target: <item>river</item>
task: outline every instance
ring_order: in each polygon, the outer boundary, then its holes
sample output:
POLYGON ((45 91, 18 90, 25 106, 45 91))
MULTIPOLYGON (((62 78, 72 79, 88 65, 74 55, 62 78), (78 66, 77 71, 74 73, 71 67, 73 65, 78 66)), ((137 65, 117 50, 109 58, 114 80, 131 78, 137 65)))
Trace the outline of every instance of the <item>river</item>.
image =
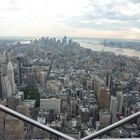
MULTIPOLYGON (((87 38, 70 38, 79 43, 80 43, 81 47, 88 48, 94 51, 99 51, 112 52, 116 54, 117 55, 124 55, 132 57, 138 57, 140 60, 140 51, 137 51, 133 49, 125 48, 109 47, 101 45, 101 43, 100 43, 103 39, 87 38)), ((21 41, 22 44, 27 43, 27 44, 31 42, 29 40, 27 41, 21 41)))
POLYGON ((140 60, 140 51, 137 51, 133 49, 125 48, 108 47, 106 46, 100 45, 99 41, 95 40, 97 41, 93 40, 92 42, 92 40, 88 41, 89 40, 85 41, 84 39, 84 41, 81 39, 75 39, 73 40, 79 42, 82 47, 91 49, 91 50, 95 51, 99 51, 112 52, 116 54, 117 55, 124 55, 132 57, 138 57, 140 60))

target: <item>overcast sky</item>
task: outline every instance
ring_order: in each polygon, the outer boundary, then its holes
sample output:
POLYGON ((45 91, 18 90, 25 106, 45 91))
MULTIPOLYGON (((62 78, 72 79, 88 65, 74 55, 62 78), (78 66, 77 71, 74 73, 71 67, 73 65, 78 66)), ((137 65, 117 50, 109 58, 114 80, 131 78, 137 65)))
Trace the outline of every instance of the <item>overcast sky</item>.
POLYGON ((100 37, 105 38, 103 37, 123 38, 140 39, 140 0, 0 0, 0 36, 34 36, 32 37, 39 36, 63 36, 63 35, 79 37, 100 37))

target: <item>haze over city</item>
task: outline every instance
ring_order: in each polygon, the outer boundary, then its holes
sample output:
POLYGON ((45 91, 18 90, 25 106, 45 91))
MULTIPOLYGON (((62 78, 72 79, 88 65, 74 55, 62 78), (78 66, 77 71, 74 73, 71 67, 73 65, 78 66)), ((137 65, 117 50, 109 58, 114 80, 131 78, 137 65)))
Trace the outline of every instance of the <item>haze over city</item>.
POLYGON ((140 0, 0 0, 0 140, 57 140, 71 140, 114 139, 121 140, 124 138, 128 140, 140 140, 140 0))
POLYGON ((140 0, 115 0, 117 1, 109 0, 4 0, 0 0, 0 20, 1 18, 0 27, 0 36, 32 36, 36 37, 41 36, 62 36, 64 35, 78 37, 85 37, 112 38, 135 39, 139 39, 140 33, 140 0))

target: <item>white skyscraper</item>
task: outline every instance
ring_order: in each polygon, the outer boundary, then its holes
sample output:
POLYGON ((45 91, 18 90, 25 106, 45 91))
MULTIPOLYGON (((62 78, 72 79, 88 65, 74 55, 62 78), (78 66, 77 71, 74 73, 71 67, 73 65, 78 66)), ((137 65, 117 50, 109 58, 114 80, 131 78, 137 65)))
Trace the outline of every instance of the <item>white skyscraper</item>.
POLYGON ((12 94, 16 93, 15 92, 15 87, 14 74, 14 69, 11 61, 9 60, 7 67, 7 75, 12 89, 12 94))
POLYGON ((118 112, 122 113, 120 112, 122 112, 123 103, 123 99, 124 97, 123 92, 120 91, 119 93, 118 91, 116 96, 118 101, 118 109, 117 107, 118 112))
POLYGON ((7 63, 8 59, 8 55, 6 51, 4 51, 3 54, 3 63, 7 63))
POLYGON ((101 110, 100 109, 99 115, 99 119, 100 123, 104 126, 103 127, 109 126, 107 125, 110 125, 111 115, 110 111, 105 109, 101 110))
POLYGON ((2 76, 2 88, 3 98, 6 98, 12 95, 12 88, 10 83, 10 79, 9 81, 7 74, 6 76, 2 76))
POLYGON ((117 98, 113 96, 111 96, 110 106, 110 110, 112 114, 112 123, 116 122, 116 117, 118 104, 117 98))

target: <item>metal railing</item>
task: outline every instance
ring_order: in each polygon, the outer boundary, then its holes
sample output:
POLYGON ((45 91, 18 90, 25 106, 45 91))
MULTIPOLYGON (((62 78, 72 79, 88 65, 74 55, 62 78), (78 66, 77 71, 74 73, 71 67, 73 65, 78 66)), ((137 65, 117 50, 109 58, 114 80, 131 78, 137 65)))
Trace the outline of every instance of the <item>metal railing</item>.
POLYGON ((25 116, 25 115, 19 113, 9 108, 2 105, 0 105, 0 110, 1 110, 6 113, 11 115, 17 118, 33 125, 43 130, 47 131, 60 137, 64 138, 68 140, 77 140, 71 137, 56 130, 51 128, 36 121, 30 118, 25 116))
MULTIPOLYGON (((56 130, 40 123, 32 119, 13 110, 8 108, 8 107, 1 105, 0 106, 0 110, 17 118, 33 125, 43 130, 47 131, 60 137, 64 138, 68 140, 76 140, 76 139, 71 137, 56 130)), ((100 136, 101 136, 106 133, 126 123, 131 121, 140 116, 140 111, 123 119, 113 124, 109 125, 109 126, 102 129, 92 134, 81 139, 82 140, 91 140, 100 136)))
POLYGON ((102 129, 92 134, 81 139, 82 140, 90 140, 98 137, 101 136, 106 133, 122 125, 127 123, 128 122, 129 122, 134 119, 140 116, 140 111, 123 119, 117 122, 110 125, 109 126, 102 129))

